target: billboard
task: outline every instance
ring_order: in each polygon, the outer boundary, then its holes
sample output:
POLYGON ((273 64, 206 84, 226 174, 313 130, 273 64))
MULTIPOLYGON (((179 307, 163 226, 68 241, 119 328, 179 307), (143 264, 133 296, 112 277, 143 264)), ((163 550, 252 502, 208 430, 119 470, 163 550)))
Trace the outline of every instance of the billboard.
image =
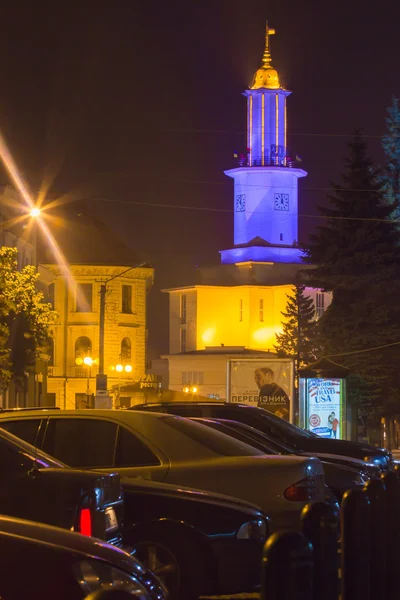
POLYGON ((261 357, 257 358, 227 359, 227 401, 234 403, 243 403, 263 408, 289 421, 293 421, 293 385, 294 365, 292 359, 271 359, 261 357))
POLYGON ((311 379, 306 379, 305 394, 305 415, 304 424, 305 428, 321 437, 337 439, 341 439, 344 437, 342 429, 344 415, 343 412, 343 379, 336 378, 332 379, 311 379))

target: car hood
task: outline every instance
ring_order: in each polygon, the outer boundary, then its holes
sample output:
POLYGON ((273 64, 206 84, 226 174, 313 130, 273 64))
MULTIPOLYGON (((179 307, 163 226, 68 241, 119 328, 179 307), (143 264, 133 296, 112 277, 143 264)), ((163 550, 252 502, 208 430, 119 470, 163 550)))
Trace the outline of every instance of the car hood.
POLYGON ((259 516, 261 509, 260 507, 250 502, 223 494, 201 490, 195 488, 146 480, 135 478, 123 478, 121 482, 125 497, 128 494, 146 494, 157 495, 165 497, 180 499, 194 503, 205 503, 243 511, 253 516, 259 516))
POLYGON ((359 471, 364 469, 368 467, 370 468, 377 469, 376 465, 359 459, 347 456, 343 456, 338 454, 320 453, 303 452, 301 456, 315 456, 322 461, 328 462, 350 467, 359 471))
POLYGON ((311 437, 302 439, 302 445, 305 451, 321 452, 344 455, 345 456, 356 456, 359 458, 363 458, 369 456, 388 456, 389 452, 383 449, 368 444, 355 442, 344 440, 311 437))
POLYGON ((21 519, 0 516, 0 532, 2 533, 36 541, 43 544, 57 547, 76 554, 82 554, 85 558, 89 557, 107 562, 120 569, 131 574, 143 576, 146 570, 141 563, 124 551, 101 540, 85 536, 78 533, 47 525, 21 519))

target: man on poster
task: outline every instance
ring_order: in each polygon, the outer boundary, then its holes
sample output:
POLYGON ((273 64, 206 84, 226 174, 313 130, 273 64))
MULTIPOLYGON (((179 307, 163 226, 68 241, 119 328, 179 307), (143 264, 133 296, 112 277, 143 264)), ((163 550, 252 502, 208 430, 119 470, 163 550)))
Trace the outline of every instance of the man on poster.
POLYGON ((274 381, 274 373, 272 369, 268 367, 260 367, 255 370, 254 374, 254 378, 259 390, 259 394, 258 407, 265 409, 286 420, 289 420, 289 409, 290 403, 289 398, 285 391, 274 381))

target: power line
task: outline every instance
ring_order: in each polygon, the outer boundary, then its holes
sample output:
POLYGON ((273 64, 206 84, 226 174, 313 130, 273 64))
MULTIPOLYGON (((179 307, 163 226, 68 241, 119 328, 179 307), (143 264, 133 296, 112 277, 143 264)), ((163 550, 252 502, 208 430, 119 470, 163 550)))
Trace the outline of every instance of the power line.
POLYGON ((400 345, 400 342, 395 342, 391 343, 376 347, 373 347, 361 350, 348 352, 345 353, 333 354, 326 355, 326 357, 330 357, 345 356, 363 353, 371 352, 377 350, 383 349, 394 346, 399 345, 400 345))
MULTIPOLYGON (((103 202, 130 205, 135 205, 162 208, 169 208, 183 210, 188 210, 212 212, 228 213, 232 214, 234 209, 230 209, 207 207, 200 207, 184 205, 178 205, 155 203, 132 201, 127 201, 115 199, 97 198, 91 199, 103 202)), ((324 219, 337 220, 360 221, 367 221, 387 223, 395 223, 400 222, 400 219, 391 220, 365 217, 352 217, 330 216, 305 214, 299 213, 298 216, 302 218, 324 219)), ((258 212, 257 215, 265 215, 270 213, 264 212, 258 212)))
MULTIPOLYGON (((200 129, 178 128, 170 128, 163 131, 178 133, 196 133, 217 134, 240 135, 246 135, 246 131, 215 130, 213 129, 200 129)), ((332 137, 343 138, 354 137, 355 133, 354 132, 348 133, 329 133, 307 132, 288 132, 288 137, 294 136, 295 137, 332 137)), ((372 139, 383 139, 387 134, 378 135, 366 134, 357 134, 357 137, 372 139)))

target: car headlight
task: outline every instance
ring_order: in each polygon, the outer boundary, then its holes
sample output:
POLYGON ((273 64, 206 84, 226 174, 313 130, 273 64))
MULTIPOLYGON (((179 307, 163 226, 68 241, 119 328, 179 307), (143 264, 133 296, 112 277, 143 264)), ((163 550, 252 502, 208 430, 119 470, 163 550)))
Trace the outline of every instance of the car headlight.
POLYGON ((267 533, 266 523, 264 519, 256 520, 244 523, 239 529, 236 537, 239 539, 258 539, 265 538, 267 533))
POLYGON ((100 590, 122 590, 136 595, 138 599, 143 600, 148 599, 148 594, 143 586, 138 582, 136 578, 107 563, 100 561, 89 559, 75 564, 73 568, 76 579, 82 590, 87 594, 100 590))

